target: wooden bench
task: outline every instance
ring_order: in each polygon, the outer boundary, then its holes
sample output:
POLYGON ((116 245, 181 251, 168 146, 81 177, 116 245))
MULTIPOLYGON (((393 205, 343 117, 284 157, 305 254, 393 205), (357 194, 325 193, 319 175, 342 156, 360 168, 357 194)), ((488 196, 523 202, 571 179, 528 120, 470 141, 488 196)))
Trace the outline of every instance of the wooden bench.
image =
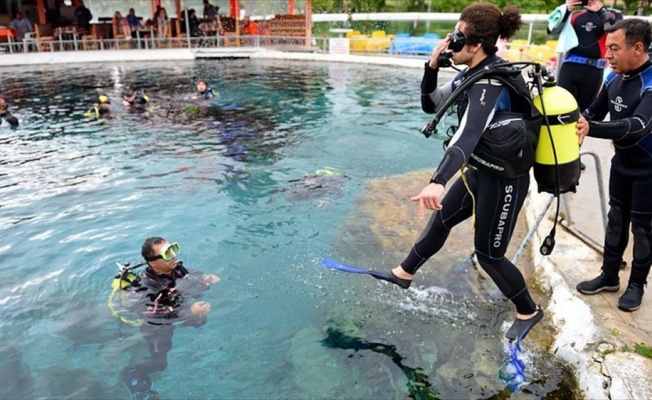
POLYGON ((274 18, 267 21, 267 26, 270 36, 278 36, 282 37, 287 36, 294 36, 305 37, 307 33, 306 19, 304 15, 276 15, 274 18))

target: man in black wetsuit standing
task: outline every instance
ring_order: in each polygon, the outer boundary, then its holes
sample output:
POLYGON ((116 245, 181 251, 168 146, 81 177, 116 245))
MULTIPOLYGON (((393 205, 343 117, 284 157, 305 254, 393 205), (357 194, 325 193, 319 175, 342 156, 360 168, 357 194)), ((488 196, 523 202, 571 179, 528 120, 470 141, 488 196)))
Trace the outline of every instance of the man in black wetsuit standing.
POLYGON ((578 120, 578 133, 582 139, 586 136, 613 140, 615 154, 611 162, 609 185, 610 207, 604 245, 604 258, 600 275, 594 279, 577 284, 577 291, 587 295, 595 294, 603 291, 616 292, 620 289, 619 271, 628 242, 630 224, 634 242, 631 272, 627 289, 618 301, 618 308, 624 311, 633 311, 640 308, 648 275, 652 261, 652 64, 647 52, 651 40, 651 28, 649 22, 634 18, 621 21, 607 29, 606 56, 613 70, 606 78, 602 89, 595 100, 578 120), (610 121, 603 121, 608 113, 610 121))

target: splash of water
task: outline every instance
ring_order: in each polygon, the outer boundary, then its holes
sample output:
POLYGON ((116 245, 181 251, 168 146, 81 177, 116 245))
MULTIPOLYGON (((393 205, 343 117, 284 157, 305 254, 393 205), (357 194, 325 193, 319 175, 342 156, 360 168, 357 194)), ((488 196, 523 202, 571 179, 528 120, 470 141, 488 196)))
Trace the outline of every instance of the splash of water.
POLYGON ((505 349, 507 353, 507 357, 499 369, 498 376, 501 381, 506 384, 508 390, 512 393, 516 393, 526 384, 525 365, 522 355, 520 340, 516 340, 506 344, 505 349))

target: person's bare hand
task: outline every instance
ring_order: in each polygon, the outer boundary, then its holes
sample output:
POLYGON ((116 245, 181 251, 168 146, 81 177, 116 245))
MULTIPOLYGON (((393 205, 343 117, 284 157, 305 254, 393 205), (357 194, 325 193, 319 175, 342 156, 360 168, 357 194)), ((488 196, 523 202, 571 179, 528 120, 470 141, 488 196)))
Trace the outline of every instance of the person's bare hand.
POLYGON ((585 119, 583 115, 580 115, 580 116, 577 122, 577 127, 578 143, 581 145, 583 142, 584 138, 588 135, 589 131, 589 124, 587 120, 585 119))
POLYGON ((566 6, 569 12, 571 12, 575 9, 580 7, 584 7, 582 5, 582 0, 567 0, 566 2, 566 6))
POLYGON ((593 12, 597 12, 602 8, 604 7, 603 3, 599 0, 589 0, 588 5, 584 7, 586 9, 593 12))
POLYGON ((442 52, 446 50, 448 46, 450 39, 450 33, 444 39, 440 40, 438 44, 434 47, 430 57, 429 63, 429 67, 433 69, 438 68, 438 59, 442 52))
POLYGON ((435 183, 431 183, 422 190, 420 194, 410 199, 411 201, 419 203, 419 218, 423 219, 425 212, 425 208, 432 210, 442 210, 441 199, 445 189, 443 185, 435 183))
POLYGON ((206 314, 211 311, 211 308, 210 303, 203 301, 199 301, 194 303, 193 303, 190 309, 191 313, 194 315, 202 315, 206 314))

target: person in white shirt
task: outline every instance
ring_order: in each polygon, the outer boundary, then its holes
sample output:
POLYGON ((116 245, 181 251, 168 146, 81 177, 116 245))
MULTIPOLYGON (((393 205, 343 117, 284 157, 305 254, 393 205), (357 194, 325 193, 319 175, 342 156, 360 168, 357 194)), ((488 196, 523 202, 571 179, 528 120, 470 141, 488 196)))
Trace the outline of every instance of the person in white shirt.
POLYGON ((33 32, 33 27, 29 19, 23 16, 22 12, 18 11, 15 15, 15 19, 10 22, 10 28, 16 31, 18 36, 17 35, 17 40, 22 41, 26 33, 33 32))

